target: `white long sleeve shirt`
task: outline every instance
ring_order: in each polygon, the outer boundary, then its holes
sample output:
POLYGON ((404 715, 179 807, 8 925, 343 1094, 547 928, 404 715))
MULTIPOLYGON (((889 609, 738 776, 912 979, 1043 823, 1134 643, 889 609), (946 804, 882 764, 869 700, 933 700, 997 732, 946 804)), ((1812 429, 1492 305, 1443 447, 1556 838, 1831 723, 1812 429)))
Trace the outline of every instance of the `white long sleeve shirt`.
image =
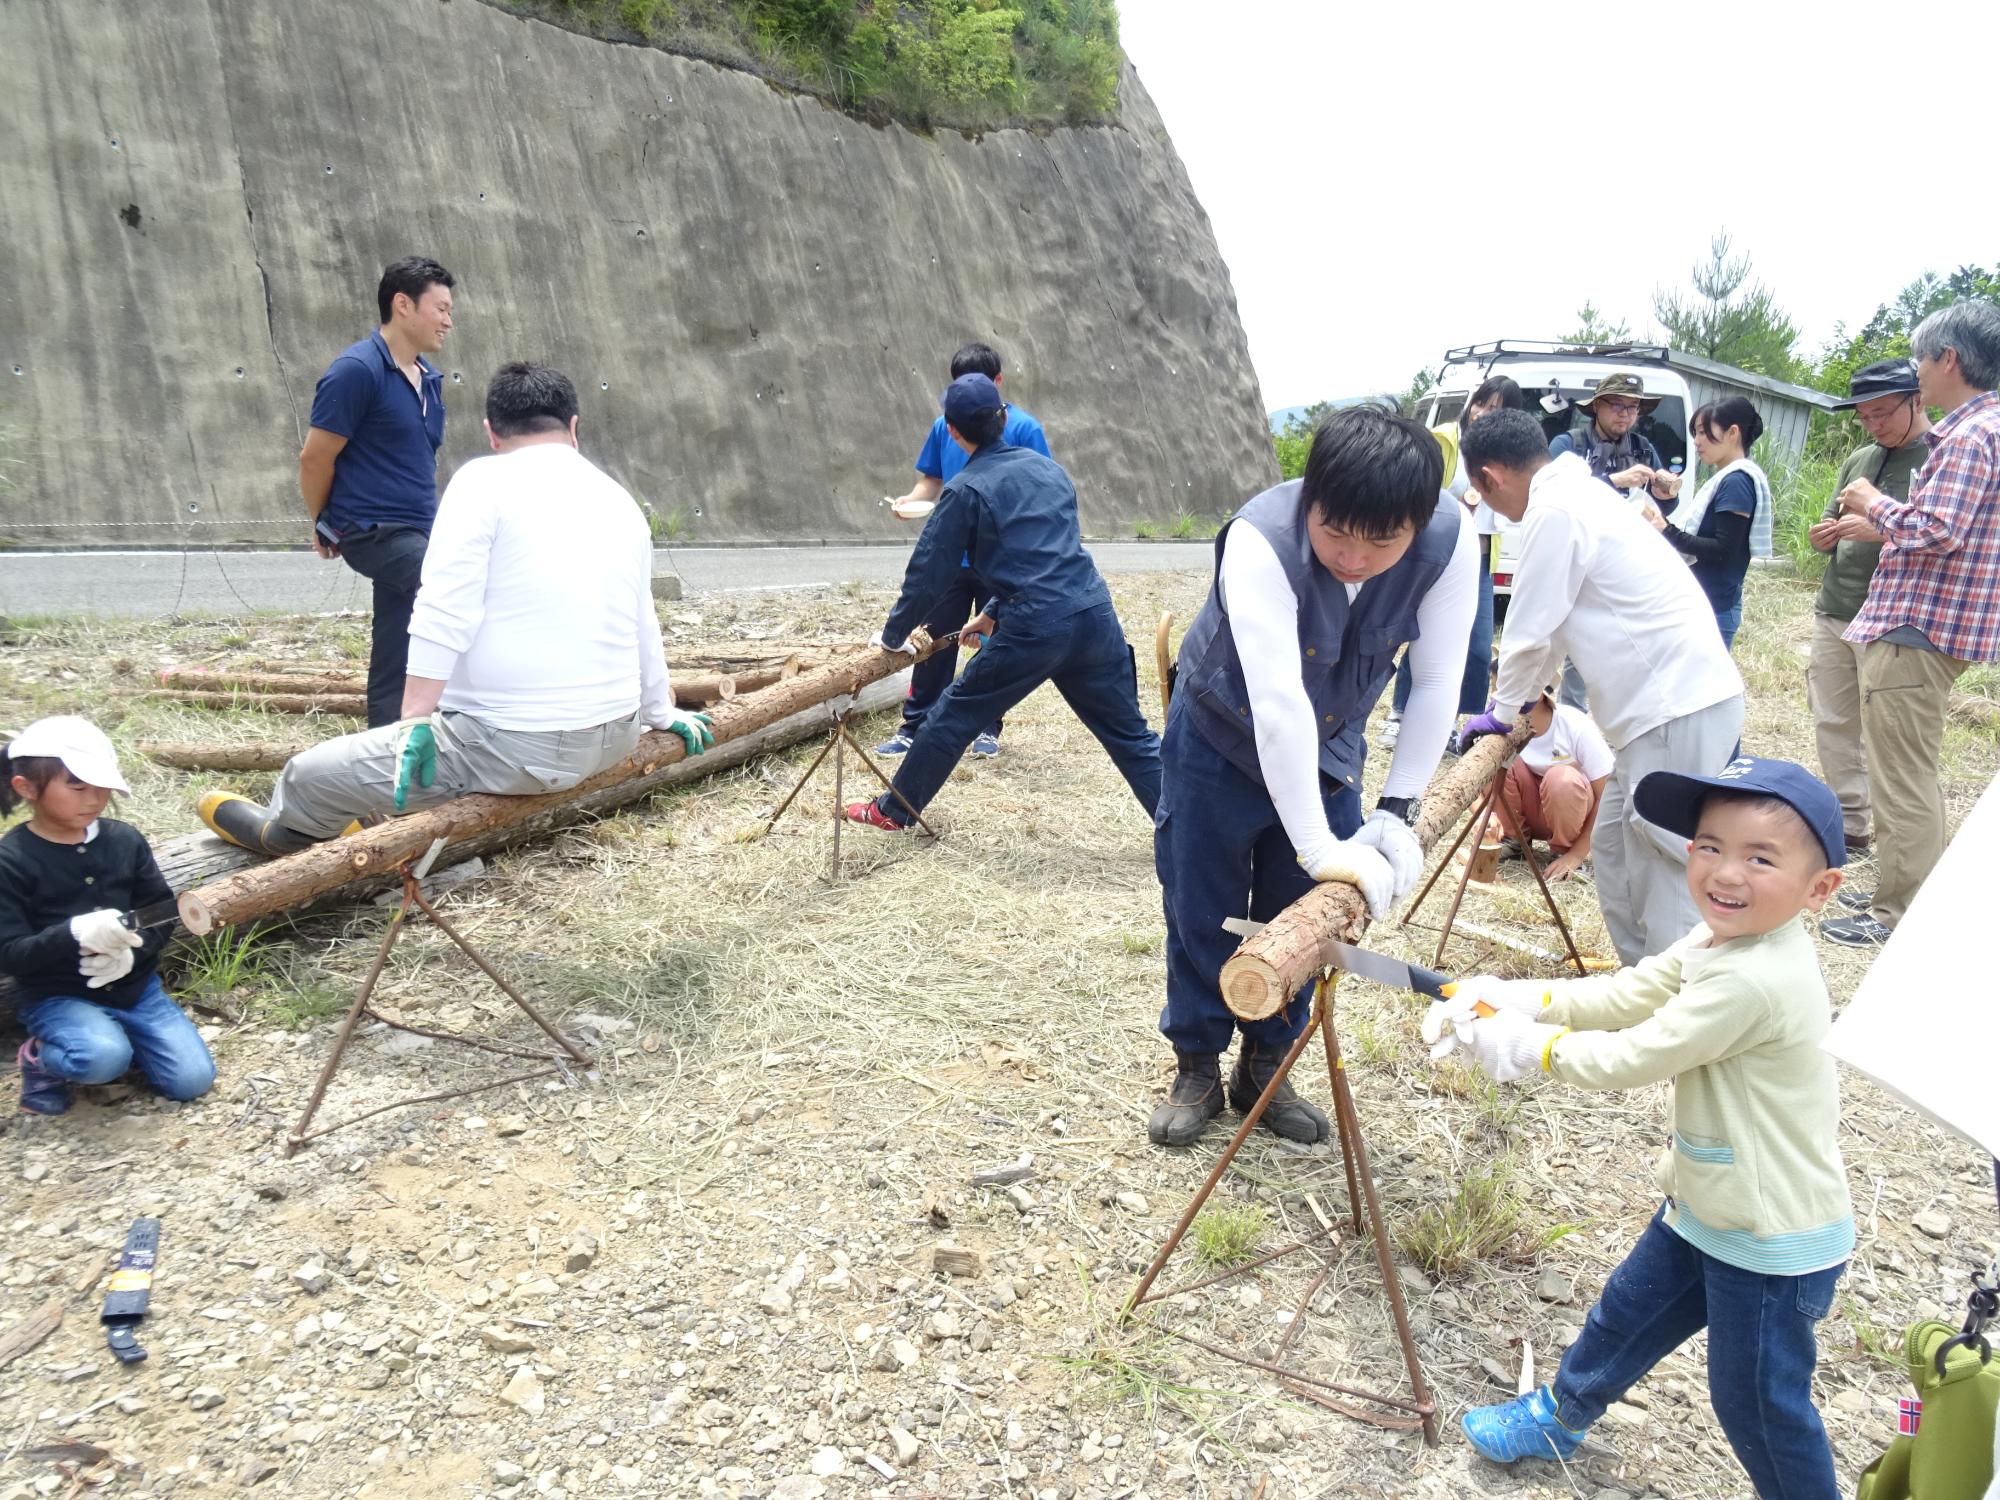
MULTIPOLYGON (((1335 843, 1321 797, 1319 765, 1320 729, 1304 684, 1298 638, 1298 599, 1271 544, 1253 525, 1233 525, 1225 536, 1218 580, 1250 701, 1262 780, 1302 866, 1310 870, 1324 866, 1335 843)), ((1477 601, 1477 539, 1463 507, 1449 497, 1440 498, 1460 520, 1457 542, 1445 568, 1417 608, 1419 638, 1409 648, 1413 687, 1382 795, 1415 797, 1425 789, 1438 764, 1456 708, 1477 601)), ((1350 603, 1370 584, 1346 585, 1350 603)))
POLYGON ((476 459, 457 469, 440 502, 410 623, 409 675, 446 681, 439 708, 468 714, 499 728, 541 732, 588 728, 641 712, 647 724, 661 724, 671 712, 672 698, 651 582, 652 550, 648 525, 630 494, 566 442, 550 442, 476 459))
POLYGON ((1578 666, 1590 693, 1592 714, 1616 751, 1647 731, 1743 693, 1743 683, 1717 628, 1713 609, 1678 554, 1614 489, 1593 477, 1583 459, 1565 453, 1538 471, 1531 482, 1499 665, 1495 715, 1504 723, 1548 687, 1565 654, 1578 666))

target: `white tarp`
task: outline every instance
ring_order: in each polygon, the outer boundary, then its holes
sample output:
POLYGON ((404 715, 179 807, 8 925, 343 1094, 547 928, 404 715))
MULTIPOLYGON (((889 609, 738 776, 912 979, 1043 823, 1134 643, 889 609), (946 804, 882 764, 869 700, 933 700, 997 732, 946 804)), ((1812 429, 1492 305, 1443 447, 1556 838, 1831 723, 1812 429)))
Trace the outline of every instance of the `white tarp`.
POLYGON ((2000 1084, 1996 1084, 1995 1008, 2000 992, 1995 983, 1992 935, 2000 916, 1996 911, 1994 870, 2000 862, 2000 779, 1996 779, 1964 822, 1824 1043, 1828 1051, 1992 1156, 2000 1159, 2000 1084))

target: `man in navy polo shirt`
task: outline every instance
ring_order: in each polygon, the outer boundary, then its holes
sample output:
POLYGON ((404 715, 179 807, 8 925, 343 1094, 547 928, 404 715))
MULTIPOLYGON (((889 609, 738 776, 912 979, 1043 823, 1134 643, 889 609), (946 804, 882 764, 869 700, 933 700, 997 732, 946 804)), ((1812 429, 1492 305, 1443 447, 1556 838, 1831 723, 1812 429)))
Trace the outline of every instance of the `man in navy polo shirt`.
POLYGON ((388 265, 377 288, 381 328, 340 353, 319 380, 299 466, 301 492, 313 527, 313 546, 322 558, 342 557, 354 571, 373 581, 373 623, 367 698, 369 727, 396 722, 400 714, 408 650, 408 629, 437 503, 435 467, 445 419, 441 374, 424 356, 439 352, 452 325, 452 275, 435 260, 411 256, 388 265))
MULTIPOLYGON (((951 438, 943 416, 935 420, 914 466, 920 477, 910 491, 889 501, 898 518, 913 519, 929 515, 944 486, 964 468, 968 456, 951 438)), ((954 677, 959 653, 947 650, 934 655, 914 668, 898 731, 875 749, 879 755, 900 755, 909 750, 928 713, 954 677)), ((923 625, 935 637, 963 628, 984 593, 983 585, 966 557, 954 585, 941 596, 923 625)), ((975 341, 959 348, 951 362, 951 379, 970 374, 984 375, 1004 392, 1001 357, 989 345, 975 341)), ((1008 404, 1002 442, 1051 456, 1041 423, 1024 410, 1008 404)), ((996 719, 973 740, 973 755, 997 756, 1002 720, 996 719)))

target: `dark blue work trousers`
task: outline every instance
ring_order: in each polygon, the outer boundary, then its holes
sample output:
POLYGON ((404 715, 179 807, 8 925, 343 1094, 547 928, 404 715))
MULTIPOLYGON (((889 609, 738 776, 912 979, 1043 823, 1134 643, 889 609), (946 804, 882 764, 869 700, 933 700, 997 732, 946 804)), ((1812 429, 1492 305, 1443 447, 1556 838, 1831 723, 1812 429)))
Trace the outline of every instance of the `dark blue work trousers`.
MULTIPOLYGON (((902 712, 902 731, 914 738, 932 708, 955 677, 959 654, 955 648, 938 652, 914 668, 902 712)), ((974 616, 982 600, 982 582, 970 568, 961 568, 958 578, 933 608, 924 622, 925 629, 934 637, 961 630, 974 616)), ((998 738, 1003 726, 998 717, 983 729, 998 738)))
MULTIPOLYGON (((1052 682, 1081 721, 1102 744, 1150 817, 1159 803, 1161 782, 1160 743, 1138 705, 1135 661, 1113 608, 1107 601, 1055 622, 1001 620, 995 633, 934 704, 893 779, 895 788, 919 813, 929 804, 978 734, 1046 682, 1052 682)), ((877 803, 890 818, 907 824, 911 813, 896 796, 884 792, 877 803)))
POLYGON ((372 729, 397 722, 401 717, 407 667, 410 620, 420 585, 429 534, 412 525, 384 524, 341 534, 339 555, 353 571, 370 579, 373 585, 371 650, 366 698, 368 725, 372 729))
MULTIPOLYGON (((1159 1028, 1178 1052, 1215 1055, 1227 1050, 1236 1029, 1261 1047, 1287 1047, 1310 1020, 1310 985, 1280 1012, 1257 1022, 1238 1022, 1222 1000, 1219 975, 1242 939, 1222 927, 1224 919, 1247 916, 1267 922, 1315 884, 1302 866, 1265 787, 1209 745, 1184 712, 1185 684, 1170 708, 1162 749, 1164 780, 1155 824, 1156 869, 1162 886, 1167 938, 1167 996, 1159 1028)), ((1354 787, 1343 784, 1331 791, 1322 777, 1322 799, 1331 830, 1340 838, 1351 836, 1362 824, 1360 799, 1354 787)))

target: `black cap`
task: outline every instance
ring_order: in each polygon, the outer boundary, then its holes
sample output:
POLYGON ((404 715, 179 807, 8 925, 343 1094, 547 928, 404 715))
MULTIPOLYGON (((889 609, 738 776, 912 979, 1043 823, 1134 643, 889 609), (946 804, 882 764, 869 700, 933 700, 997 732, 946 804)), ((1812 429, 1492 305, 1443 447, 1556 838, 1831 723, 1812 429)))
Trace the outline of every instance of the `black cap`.
POLYGON ((1701 804, 1711 791, 1775 797, 1795 809, 1819 841, 1831 868, 1845 863, 1846 846, 1839 800, 1827 785, 1795 762, 1744 756, 1736 758, 1716 777, 1698 777, 1662 770, 1642 777, 1634 792, 1634 805, 1642 817, 1688 839, 1695 837, 1701 804))
POLYGON ((962 430, 967 421, 1000 409, 1003 404, 996 384, 984 374, 971 373, 955 378, 943 394, 940 404, 944 415, 949 424, 962 430))
POLYGON ((1848 398, 1831 403, 1835 410, 1851 409, 1864 402, 1884 396, 1918 393, 1919 385, 1915 361, 1904 358, 1875 361, 1855 370, 1850 379, 1850 393, 1848 398))

